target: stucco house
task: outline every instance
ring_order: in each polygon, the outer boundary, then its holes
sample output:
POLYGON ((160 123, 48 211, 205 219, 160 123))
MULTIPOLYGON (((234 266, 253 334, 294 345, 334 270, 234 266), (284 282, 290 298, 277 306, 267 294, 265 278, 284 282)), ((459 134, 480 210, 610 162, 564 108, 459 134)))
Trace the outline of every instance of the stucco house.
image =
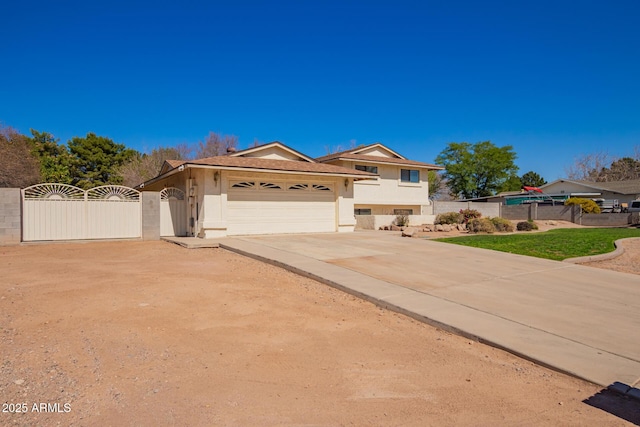
POLYGON ((611 182, 598 182, 562 179, 557 180, 539 187, 547 194, 553 196, 582 197, 594 199, 617 200, 621 205, 630 203, 633 200, 640 198, 640 180, 634 180, 611 182))
POLYGON ((351 232, 356 226, 355 215, 359 209, 370 209, 370 214, 381 209, 419 211, 428 203, 428 187, 426 170, 439 167, 407 160, 379 143, 369 147, 373 150, 354 154, 360 157, 351 163, 342 157, 314 159, 279 142, 274 142, 224 155, 189 161, 166 161, 157 177, 140 185, 141 191, 161 191, 164 196, 177 195, 181 203, 174 214, 186 211, 184 218, 179 220, 177 235, 183 235, 213 238, 234 235, 321 232, 351 232), (372 181, 371 186, 362 186, 363 181, 372 181))
POLYGON ((429 197, 428 172, 432 170, 443 170, 441 166, 410 160, 380 143, 373 144, 331 154, 315 159, 319 162, 361 171, 371 172, 378 176, 373 179, 357 181, 354 185, 354 207, 356 215, 428 215, 432 213, 429 197))

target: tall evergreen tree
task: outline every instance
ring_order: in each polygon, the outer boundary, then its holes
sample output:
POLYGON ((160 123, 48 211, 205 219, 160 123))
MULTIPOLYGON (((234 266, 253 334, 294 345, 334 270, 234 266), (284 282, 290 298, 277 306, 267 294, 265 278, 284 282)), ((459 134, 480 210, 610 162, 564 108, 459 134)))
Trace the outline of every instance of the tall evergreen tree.
POLYGON ((533 171, 529 171, 521 176, 520 179, 523 186, 539 187, 547 183, 539 174, 533 171))
POLYGON ((127 149, 123 144, 119 144, 106 137, 98 136, 93 133, 89 133, 84 137, 75 137, 68 142, 69 151, 71 155, 70 169, 72 184, 86 189, 108 184, 121 184, 123 179, 118 170, 123 164, 135 155, 135 150, 127 149))

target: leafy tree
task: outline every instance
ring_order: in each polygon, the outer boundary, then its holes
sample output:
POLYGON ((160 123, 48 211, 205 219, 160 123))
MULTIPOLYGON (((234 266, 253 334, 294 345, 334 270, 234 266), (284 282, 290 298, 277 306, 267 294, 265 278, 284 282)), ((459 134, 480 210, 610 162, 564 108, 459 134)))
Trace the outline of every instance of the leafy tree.
POLYGON ((516 191, 521 190, 523 184, 520 177, 513 173, 502 183, 498 189, 498 192, 503 192, 516 191))
POLYGON ((520 177, 522 187, 523 186, 540 187, 548 182, 537 173, 533 171, 530 171, 520 177))
POLYGON ((75 137, 67 143, 71 156, 71 172, 72 184, 86 189, 102 185, 111 184, 121 184, 123 180, 117 169, 120 167, 135 155, 135 151, 127 148, 122 144, 118 144, 108 138, 97 135, 93 133, 88 133, 85 138, 79 137, 75 137))
POLYGON ((495 194, 518 169, 514 162, 517 157, 512 146, 497 147, 489 141, 473 143, 464 142, 451 142, 436 158, 436 163, 445 166, 444 176, 452 193, 465 198, 471 198, 489 196, 495 194))
POLYGON ((40 182, 40 169, 38 161, 31 151, 29 139, 12 128, 0 125, 0 187, 12 187, 23 188, 40 182))
POLYGON ((233 149, 237 148, 238 142, 238 138, 233 135, 221 135, 211 131, 204 142, 199 142, 196 152, 196 158, 198 159, 210 157, 226 155, 228 151, 227 150, 231 148, 233 149))
POLYGON ((185 160, 186 153, 180 151, 179 147, 159 147, 154 149, 148 154, 143 154, 136 152, 132 158, 118 169, 118 174, 122 176, 124 185, 133 187, 153 178, 158 175, 163 164, 167 160, 185 160))
POLYGON ((441 175, 437 171, 433 170, 429 170, 427 174, 428 180, 428 185, 429 197, 432 199, 438 199, 441 194, 446 190, 446 186, 445 186, 441 175))
POLYGON ((46 132, 40 132, 31 128, 32 137, 30 139, 33 154, 39 159, 42 182, 51 182, 69 184, 72 182, 69 169, 71 158, 66 146, 57 144, 59 140, 54 138, 54 136, 46 132))

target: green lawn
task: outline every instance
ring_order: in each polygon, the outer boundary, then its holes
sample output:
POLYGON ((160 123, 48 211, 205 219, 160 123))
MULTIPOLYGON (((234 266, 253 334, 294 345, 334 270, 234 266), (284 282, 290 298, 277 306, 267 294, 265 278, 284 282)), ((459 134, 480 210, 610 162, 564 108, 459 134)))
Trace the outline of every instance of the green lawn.
POLYGON ((500 251, 555 260, 562 260, 568 258, 595 255, 614 251, 614 240, 631 237, 640 237, 640 229, 602 228, 585 228, 583 229, 559 229, 538 233, 522 233, 506 235, 495 234, 489 235, 473 235, 461 237, 434 239, 438 241, 500 251))

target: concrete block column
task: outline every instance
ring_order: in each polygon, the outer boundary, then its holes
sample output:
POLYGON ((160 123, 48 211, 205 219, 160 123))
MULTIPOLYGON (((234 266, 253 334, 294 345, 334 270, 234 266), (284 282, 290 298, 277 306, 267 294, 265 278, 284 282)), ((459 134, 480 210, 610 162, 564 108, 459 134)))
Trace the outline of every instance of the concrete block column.
POLYGON ((21 242, 21 190, 18 188, 0 188, 0 244, 17 244, 21 242))

